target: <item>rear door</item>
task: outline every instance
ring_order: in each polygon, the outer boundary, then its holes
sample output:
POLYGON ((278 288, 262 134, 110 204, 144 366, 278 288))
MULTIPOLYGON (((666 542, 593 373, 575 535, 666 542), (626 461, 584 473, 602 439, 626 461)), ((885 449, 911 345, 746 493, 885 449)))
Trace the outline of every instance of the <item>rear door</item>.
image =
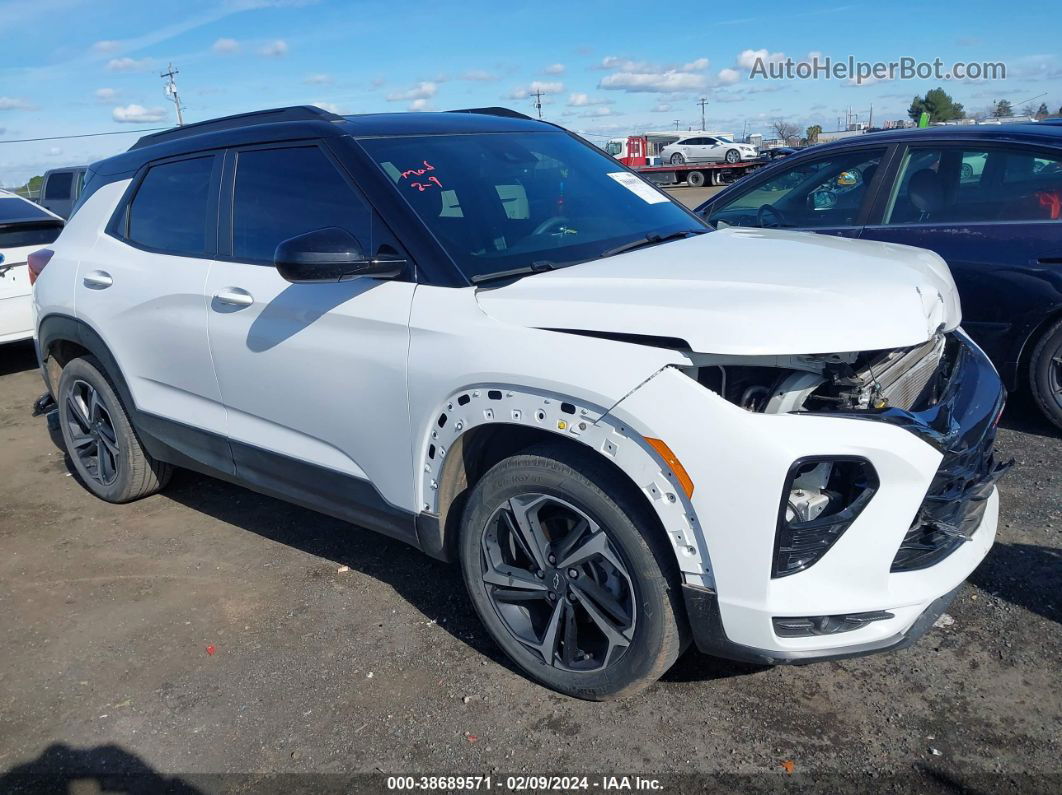
POLYGON ((933 250, 948 262, 961 296, 964 326, 995 362, 1013 387, 1022 347, 1033 331, 1050 314, 1062 309, 1062 152, 1015 144, 957 142, 908 146, 898 160, 890 190, 881 191, 879 204, 863 233, 865 238, 913 245, 933 250))
POLYGON ((99 190, 115 192, 116 211, 103 234, 81 256, 75 288, 75 305, 78 317, 101 335, 120 367, 139 412, 137 423, 191 459, 231 473, 232 466, 225 438, 225 415, 208 345, 205 287, 217 245, 217 195, 220 182, 221 154, 205 153, 158 161, 144 166, 130 184, 114 183, 99 190))
POLYGON ((791 162, 762 176, 754 175, 706 207, 706 220, 715 227, 736 226, 803 230, 848 237, 858 237, 881 182, 881 166, 889 150, 883 146, 846 150, 791 162))
POLYGON ((408 320, 415 284, 411 279, 384 280, 361 278, 335 283, 291 284, 274 268, 274 252, 281 241, 319 229, 337 226, 355 236, 363 251, 395 253, 398 246, 343 168, 323 145, 307 143, 242 148, 228 152, 225 179, 222 252, 207 283, 211 348, 229 421, 228 432, 239 477, 252 485, 377 530, 406 537, 413 531, 410 514, 399 517, 395 507, 412 508, 411 443, 406 391, 406 359, 409 342, 408 320))

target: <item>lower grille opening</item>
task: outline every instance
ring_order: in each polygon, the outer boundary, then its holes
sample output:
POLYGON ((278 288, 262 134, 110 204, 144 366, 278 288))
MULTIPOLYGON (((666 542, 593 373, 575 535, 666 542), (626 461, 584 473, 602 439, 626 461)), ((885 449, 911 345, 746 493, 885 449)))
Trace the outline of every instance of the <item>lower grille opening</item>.
POLYGON ((860 613, 821 616, 795 617, 773 617, 772 621, 775 634, 779 637, 790 638, 829 635, 852 631, 863 627, 873 622, 895 618, 894 614, 887 611, 871 611, 860 613))

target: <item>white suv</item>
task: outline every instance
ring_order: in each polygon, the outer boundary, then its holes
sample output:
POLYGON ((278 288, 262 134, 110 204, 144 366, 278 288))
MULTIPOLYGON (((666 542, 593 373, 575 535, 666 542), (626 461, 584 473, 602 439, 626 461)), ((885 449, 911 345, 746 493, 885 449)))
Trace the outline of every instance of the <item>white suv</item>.
POLYGON ((701 220, 598 150, 559 128, 502 110, 337 117, 315 108, 289 108, 193 125, 141 139, 130 151, 92 166, 77 210, 52 250, 39 253, 34 295, 39 353, 72 464, 87 488, 105 500, 124 503, 161 489, 174 465, 212 474, 391 535, 442 559, 459 559, 473 605, 493 637, 522 670, 556 690, 594 700, 629 693, 662 675, 692 639, 703 652, 764 664, 857 655, 907 645, 928 627, 992 545, 997 523, 993 438, 1004 395, 993 367, 960 330, 956 290, 941 258, 920 249, 757 229, 710 232, 701 220))

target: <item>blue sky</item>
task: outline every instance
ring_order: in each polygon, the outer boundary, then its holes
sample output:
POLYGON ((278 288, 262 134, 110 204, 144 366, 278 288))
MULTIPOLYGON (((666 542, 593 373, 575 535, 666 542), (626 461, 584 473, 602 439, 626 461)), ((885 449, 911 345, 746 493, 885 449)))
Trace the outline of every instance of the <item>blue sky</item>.
POLYGON ((178 81, 188 122, 265 107, 311 103, 344 113, 503 105, 534 114, 530 91, 544 91, 544 116, 596 139, 650 129, 700 127, 699 97, 707 96, 709 129, 766 131, 774 118, 831 130, 849 106, 865 122, 873 105, 874 121, 902 118, 912 96, 937 86, 938 80, 897 80, 854 86, 842 80, 766 81, 747 79, 753 53, 804 60, 812 53, 870 61, 892 61, 904 56, 946 62, 1003 61, 1008 69, 1007 80, 947 82, 944 87, 971 112, 984 110, 996 97, 1019 104, 1037 94, 1055 112, 1062 103, 1062 18, 1036 3, 971 1, 961 5, 919 2, 673 3, 579 0, 424 2, 420 0, 185 0, 173 3, 63 0, 0 0, 0 140, 119 131, 120 135, 26 143, 0 143, 0 181, 11 187, 51 167, 90 161, 126 149, 136 138, 135 130, 174 124, 175 116, 158 75, 171 60, 180 71, 178 81))

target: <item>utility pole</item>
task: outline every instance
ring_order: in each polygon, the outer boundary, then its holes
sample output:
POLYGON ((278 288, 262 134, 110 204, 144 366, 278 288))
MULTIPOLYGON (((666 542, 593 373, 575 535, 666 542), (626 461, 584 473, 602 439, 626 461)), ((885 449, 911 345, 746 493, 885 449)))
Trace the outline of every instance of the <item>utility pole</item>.
POLYGON ((174 79, 179 72, 175 70, 171 62, 168 67, 168 71, 161 74, 160 76, 167 81, 164 88, 166 94, 174 103, 176 107, 178 126, 183 126, 183 111, 174 79))
POLYGON ((535 107, 537 111, 538 118, 541 119, 542 117, 542 104, 541 100, 542 94, 541 90, 537 90, 531 95, 535 97, 535 107))
POLYGON ((698 102, 701 108, 701 120, 702 122, 701 127, 701 131, 706 131, 705 122, 705 107, 708 103, 708 98, 702 97, 698 102))
POLYGON ((681 121, 676 119, 674 122, 676 131, 678 131, 680 127, 681 121))

